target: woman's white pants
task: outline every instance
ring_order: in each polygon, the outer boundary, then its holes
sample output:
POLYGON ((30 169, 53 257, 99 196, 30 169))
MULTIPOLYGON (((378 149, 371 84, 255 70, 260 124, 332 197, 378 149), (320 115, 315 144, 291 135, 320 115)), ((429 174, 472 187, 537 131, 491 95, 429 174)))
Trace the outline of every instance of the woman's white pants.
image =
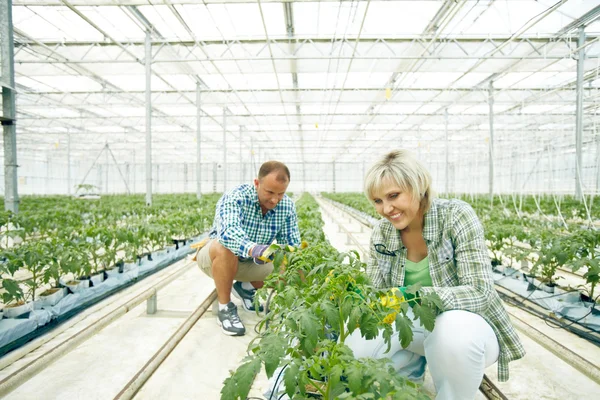
MULTIPOLYGON (((478 314, 460 310, 445 311, 437 316, 434 329, 431 333, 420 326, 413 328, 413 340, 405 350, 401 347, 397 331, 392 337, 390 352, 385 353, 387 347, 381 335, 377 339, 367 340, 361 337, 358 329, 346 339, 345 343, 353 350, 355 357, 390 358, 395 369, 402 375, 414 381, 422 380, 427 362, 437 393, 436 400, 469 400, 474 398, 482 381, 485 368, 495 363, 499 355, 499 345, 495 334, 489 324, 478 314)), ((408 314, 412 320, 412 309, 408 314)))

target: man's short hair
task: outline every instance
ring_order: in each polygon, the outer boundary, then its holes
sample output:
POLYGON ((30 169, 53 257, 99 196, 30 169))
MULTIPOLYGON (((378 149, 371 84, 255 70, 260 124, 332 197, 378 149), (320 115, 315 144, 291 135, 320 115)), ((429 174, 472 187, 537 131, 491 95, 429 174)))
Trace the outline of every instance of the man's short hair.
POLYGON ((259 170, 258 177, 259 180, 272 173, 277 173, 276 180, 280 182, 290 182, 290 173, 288 167, 284 164, 278 161, 273 161, 268 161, 262 164, 259 170))
POLYGON ((364 185, 364 190, 367 197, 371 200, 374 193, 382 188, 389 178, 393 182, 394 182, 402 189, 410 193, 414 200, 420 201, 420 211, 427 212, 435 195, 431 186, 431 175, 421 162, 418 161, 412 154, 405 150, 395 150, 385 155, 376 162, 369 170, 366 175, 364 185))

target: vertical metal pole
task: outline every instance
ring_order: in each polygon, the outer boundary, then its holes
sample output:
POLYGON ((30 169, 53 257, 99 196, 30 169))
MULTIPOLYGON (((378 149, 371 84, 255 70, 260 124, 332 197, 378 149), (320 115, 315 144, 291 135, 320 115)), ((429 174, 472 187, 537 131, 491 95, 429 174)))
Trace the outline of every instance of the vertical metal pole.
POLYGON ((0 44, 0 55, 2 86, 2 117, 4 152, 4 196, 5 210, 17 213, 19 206, 17 171, 16 120, 15 88, 14 71, 14 50, 13 35, 12 12, 12 0, 0 0, 0 44))
POLYGON ((597 146, 596 153, 596 190, 597 194, 600 194, 600 137, 598 134, 596 137, 597 146))
POLYGON ((490 81, 489 86, 489 123, 490 127, 489 148, 489 190, 490 202, 494 201, 493 200, 494 176, 494 131, 493 126, 494 120, 493 115, 493 106, 494 102, 493 95, 493 81, 490 81))
POLYGON ((44 190, 45 194, 49 194, 49 188, 48 190, 50 178, 50 156, 48 152, 46 152, 45 155, 45 170, 46 174, 45 179, 44 190))
POLYGON ((133 179, 132 180, 132 193, 134 193, 135 195, 136 189, 136 156, 135 147, 132 151, 133 155, 132 170, 133 179))
POLYGON ((449 175, 448 171, 449 165, 449 146, 448 123, 448 110, 446 107, 445 112, 445 140, 446 144, 445 165, 445 190, 446 196, 448 196, 449 190, 449 175))
POLYGON ((227 110, 225 106, 223 109, 223 150, 222 148, 223 154, 223 193, 225 193, 227 188, 227 151, 226 128, 226 112, 227 110))
POLYGON ((184 170, 184 174, 183 189, 183 193, 187 193, 187 189, 188 173, 188 164, 186 163, 183 164, 184 170))
POLYGON ((72 193, 71 190, 71 137, 70 130, 67 134, 67 193, 70 197, 72 193))
POLYGON ((129 163, 126 163, 125 166, 126 185, 126 187, 129 187, 130 185, 130 167, 131 167, 129 163))
POLYGON ((306 165, 304 160, 302 163, 302 191, 305 192, 306 190, 306 165))
POLYGON ((242 183, 244 179, 243 179, 242 160, 242 132, 243 130, 241 124, 239 127, 239 161, 240 179, 240 183, 242 183))
POLYGON ((108 194, 108 190, 109 172, 109 150, 108 143, 106 143, 105 148, 105 169, 106 167, 105 176, 105 193, 108 194))
POLYGON ((554 189, 553 188, 553 181, 554 181, 552 161, 552 149, 550 144, 549 142, 546 148, 547 148, 547 153, 548 159, 547 157, 548 167, 548 177, 549 183, 547 187, 547 193, 553 193, 554 189))
POLYGON ((251 169, 254 170, 250 173, 253 174, 255 174, 256 173, 254 163, 254 152, 253 139, 254 138, 250 137, 251 151, 251 169))
POLYGON ((146 198, 145 196, 147 206, 152 205, 152 149, 151 142, 152 138, 151 133, 151 117, 152 113, 151 108, 151 69, 152 53, 150 31, 147 29, 145 40, 145 64, 146 86, 146 198))
POLYGON ((217 180, 217 162, 213 163, 213 193, 216 193, 217 189, 216 190, 217 180))
POLYGON ((333 172, 333 193, 336 193, 336 165, 335 161, 332 162, 333 172))
POLYGON ((582 190, 582 145, 583 123, 583 76, 584 72, 585 50, 583 46, 585 42, 585 26, 580 26, 579 31, 578 46, 579 50, 577 64, 577 75, 576 98, 576 178, 576 186, 575 191, 577 199, 581 200, 583 195, 582 190))
POLYGON ((201 147, 201 87, 200 82, 197 82, 196 87, 196 97, 197 115, 197 125, 196 140, 197 144, 196 165, 196 196, 198 200, 202 197, 201 190, 201 162, 202 158, 201 147))

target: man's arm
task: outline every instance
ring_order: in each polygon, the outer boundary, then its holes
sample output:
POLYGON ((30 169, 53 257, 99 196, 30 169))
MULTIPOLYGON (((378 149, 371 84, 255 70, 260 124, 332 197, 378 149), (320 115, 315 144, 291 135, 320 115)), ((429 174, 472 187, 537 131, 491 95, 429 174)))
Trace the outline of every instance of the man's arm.
POLYGON ((246 257, 250 257, 250 251, 257 244, 250 240, 241 224, 243 199, 239 197, 230 194, 227 198, 224 198, 216 211, 217 217, 217 225, 216 223, 217 236, 218 242, 228 249, 237 256, 246 257))
POLYGON ((295 206, 292 202, 292 207, 291 211, 287 217, 283 226, 276 236, 277 243, 282 244, 287 244, 295 247, 299 247, 301 243, 301 239, 298 224, 297 216, 295 206))

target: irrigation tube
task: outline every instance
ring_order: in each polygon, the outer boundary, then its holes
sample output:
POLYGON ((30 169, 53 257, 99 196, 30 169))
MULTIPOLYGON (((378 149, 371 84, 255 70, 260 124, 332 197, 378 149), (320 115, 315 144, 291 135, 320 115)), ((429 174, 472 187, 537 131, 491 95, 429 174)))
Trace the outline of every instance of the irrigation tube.
POLYGON ((117 395, 113 400, 128 400, 133 398, 137 392, 157 369, 195 324, 202 316, 211 304, 217 297, 216 288, 211 293, 194 312, 178 329, 169 339, 138 372, 117 395))
MULTIPOLYGON (((3 397, 24 383, 46 367, 71 351, 77 346, 85 341, 117 319, 125 314, 149 298, 153 296, 162 288, 170 283, 184 272, 194 263, 190 262, 168 276, 158 283, 112 311, 74 335, 65 340, 36 359, 30 362, 6 377, 0 383, 0 397, 3 397)), ((40 346, 51 338, 46 338, 45 340, 32 344, 16 351, 12 357, 17 359, 22 357, 29 352, 40 346)), ((54 337, 72 325, 64 326, 64 328, 53 333, 54 337)))

